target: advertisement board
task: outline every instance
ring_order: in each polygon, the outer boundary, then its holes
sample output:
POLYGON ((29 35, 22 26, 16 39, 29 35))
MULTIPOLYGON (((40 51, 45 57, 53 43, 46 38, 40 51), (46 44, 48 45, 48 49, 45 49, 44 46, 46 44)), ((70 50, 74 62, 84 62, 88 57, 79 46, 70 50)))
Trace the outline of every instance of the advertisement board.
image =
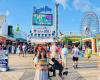
POLYGON ((53 18, 52 14, 41 14, 43 13, 39 14, 33 13, 32 23, 33 25, 46 26, 52 26, 53 24, 53 18))
POLYGON ((7 71, 8 69, 8 52, 5 50, 0 50, 0 71, 7 71))

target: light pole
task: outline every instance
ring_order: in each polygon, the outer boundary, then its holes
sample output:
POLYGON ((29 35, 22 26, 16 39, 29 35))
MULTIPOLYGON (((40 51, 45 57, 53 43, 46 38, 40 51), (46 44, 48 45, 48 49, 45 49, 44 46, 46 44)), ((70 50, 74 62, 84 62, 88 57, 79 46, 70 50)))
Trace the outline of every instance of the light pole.
POLYGON ((57 3, 55 3, 55 9, 56 21, 56 38, 58 38, 58 8, 59 4, 57 3))

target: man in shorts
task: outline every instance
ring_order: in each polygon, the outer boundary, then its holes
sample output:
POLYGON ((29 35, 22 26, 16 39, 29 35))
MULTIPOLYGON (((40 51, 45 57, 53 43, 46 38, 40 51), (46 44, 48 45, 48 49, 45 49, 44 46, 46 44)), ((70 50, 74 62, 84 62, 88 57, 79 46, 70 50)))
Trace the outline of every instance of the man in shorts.
POLYGON ((78 45, 75 44, 73 50, 72 49, 73 57, 73 67, 76 68, 78 67, 78 63, 79 55, 80 52, 78 48, 78 45))

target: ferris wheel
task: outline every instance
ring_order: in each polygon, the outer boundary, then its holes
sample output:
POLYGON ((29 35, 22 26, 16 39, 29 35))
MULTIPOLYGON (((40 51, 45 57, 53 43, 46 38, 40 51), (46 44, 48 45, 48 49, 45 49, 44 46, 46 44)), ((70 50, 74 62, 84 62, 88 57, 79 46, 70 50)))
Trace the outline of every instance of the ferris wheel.
POLYGON ((81 29, 81 34, 91 35, 92 34, 99 32, 99 20, 97 15, 93 12, 86 12, 84 16, 83 17, 81 24, 81 25, 80 29, 81 27, 80 31, 81 29))

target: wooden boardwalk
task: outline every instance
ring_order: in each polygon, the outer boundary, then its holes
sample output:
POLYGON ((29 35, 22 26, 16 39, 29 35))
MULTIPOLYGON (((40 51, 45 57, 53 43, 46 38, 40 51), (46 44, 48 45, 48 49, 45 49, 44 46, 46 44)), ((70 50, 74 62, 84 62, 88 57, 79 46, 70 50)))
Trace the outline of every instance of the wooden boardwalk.
MULTIPOLYGON (((60 76, 59 78, 58 72, 57 70, 57 75, 54 77, 50 77, 50 79, 48 80, 98 80, 100 75, 100 68, 99 70, 97 66, 98 60, 96 56, 92 56, 92 57, 88 62, 87 59, 83 58, 82 57, 79 61, 79 67, 78 69, 74 69, 72 66, 72 62, 71 57, 73 56, 68 55, 68 59, 67 57, 68 62, 67 63, 68 69, 64 70, 64 72, 68 72, 68 74, 67 75, 63 75, 62 79, 60 76)), ((10 69, 12 70, 5 72, 0 72, 0 80, 34 80, 34 76, 35 70, 33 68, 33 64, 32 66, 33 61, 32 58, 33 60, 33 55, 31 54, 29 54, 24 57, 16 55, 10 55, 9 57, 9 61, 10 69)), ((52 75, 52 73, 49 74, 52 75)))
MULTIPOLYGON (((54 77, 49 77, 49 79, 47 80, 85 80, 78 72, 71 68, 67 70, 64 70, 64 73, 67 73, 65 74, 61 77, 58 75, 58 71, 56 72, 56 76, 54 77)), ((23 75, 20 79, 21 80, 33 80, 34 79, 34 75, 35 71, 33 70, 26 70, 23 75)), ((49 74, 52 75, 52 73, 49 74)))

